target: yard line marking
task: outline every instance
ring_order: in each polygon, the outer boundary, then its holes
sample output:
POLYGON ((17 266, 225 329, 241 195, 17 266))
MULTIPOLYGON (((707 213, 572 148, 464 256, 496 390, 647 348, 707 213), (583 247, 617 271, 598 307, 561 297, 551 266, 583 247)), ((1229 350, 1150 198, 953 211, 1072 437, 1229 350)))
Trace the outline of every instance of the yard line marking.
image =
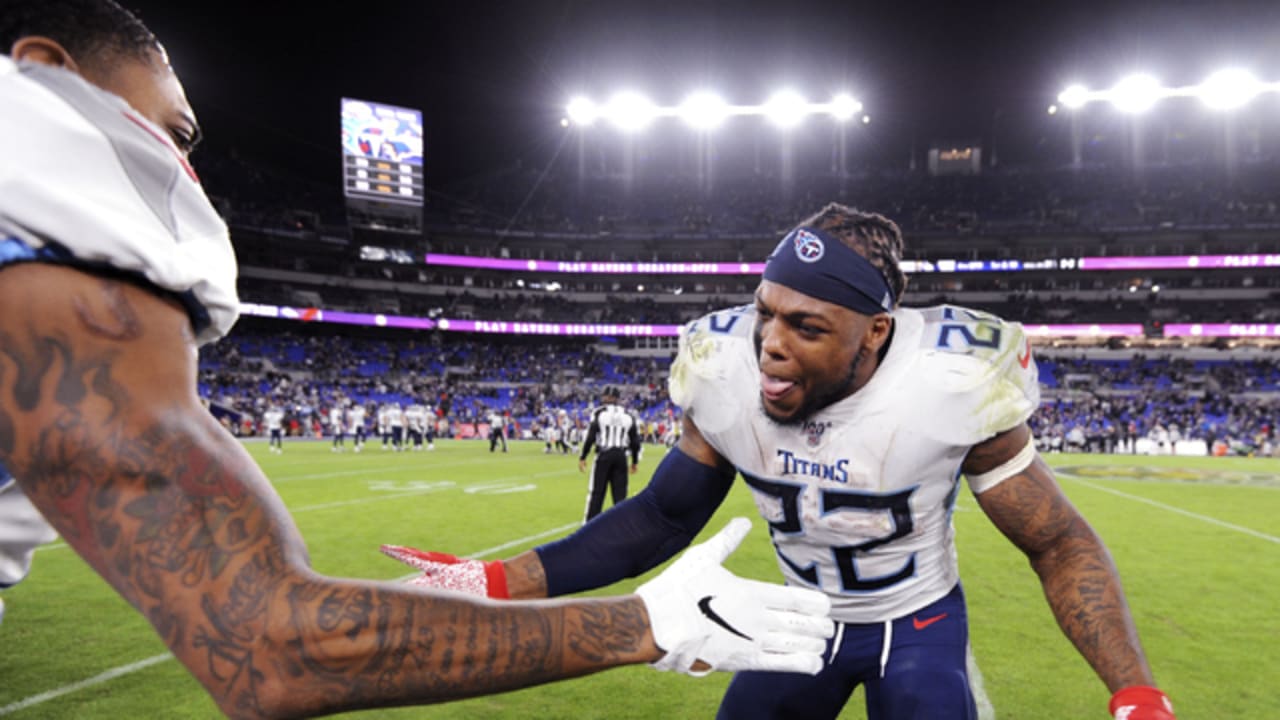
POLYGON ((133 663, 113 668, 93 677, 23 699, 0 708, 0 716, 6 715, 91 687, 146 668, 174 658, 171 653, 164 653, 133 663))
MULTIPOLYGON (((470 485, 442 485, 438 487, 425 488, 399 493, 372 496, 349 500, 332 502, 294 508, 290 508, 290 513, 298 513, 377 502, 386 500, 417 496, 429 494, 444 490, 464 490, 470 485)), ((528 479, 569 474, 571 470, 560 470, 516 477, 497 478, 497 480, 518 479, 528 479)), ((34 551, 61 549, 70 547, 65 542, 39 546, 34 551)), ((534 540, 543 536, 539 534, 534 540)), ((523 541, 513 541, 518 544, 523 541)))
MULTIPOLYGON (((374 474, 407 470, 402 464, 393 466, 368 469, 359 469, 321 473, 290 476, 280 476, 270 477, 272 484, 301 480, 318 479, 366 474, 374 474)), ((477 459, 451 463, 443 463, 433 464, 428 467, 433 471, 440 469, 469 465, 484 464, 487 459, 477 459)))
MULTIPOLYGON (((0 716, 4 716, 50 700, 94 686, 174 658, 171 653, 165 653, 139 661, 107 670, 99 675, 32 696, 0 708, 0 716)), ((482 557, 549 536, 559 534, 578 527, 581 523, 574 522, 563 526, 518 539, 473 553, 471 557, 482 557)), ((401 581, 418 576, 416 572, 395 580, 401 581)), ((386 499, 395 496, 383 496, 369 500, 386 499)), ((407 494, 423 494, 424 490, 419 492, 407 494)), ((303 511, 302 507, 294 512, 303 511)))
POLYGON ((1162 509, 1248 535, 1274 543, 1280 544, 1280 537, 1273 536, 1245 527, 1223 521, 1139 496, 1126 493, 1087 481, 1074 478, 1070 478, 1072 481, 1118 496, 1150 505, 1162 509))

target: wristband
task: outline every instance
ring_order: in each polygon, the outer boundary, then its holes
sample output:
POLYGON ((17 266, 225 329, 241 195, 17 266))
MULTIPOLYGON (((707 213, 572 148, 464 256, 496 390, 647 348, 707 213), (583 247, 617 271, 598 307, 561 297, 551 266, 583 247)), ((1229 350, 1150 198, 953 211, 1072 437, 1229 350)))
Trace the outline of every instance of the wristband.
POLYGON ((487 594, 490 598, 501 599, 510 599, 504 562, 497 560, 483 562, 487 583, 487 594))
POLYGON ((1174 719, 1172 704, 1167 695, 1157 688, 1148 686, 1129 686, 1118 691, 1113 695, 1109 704, 1109 711, 1116 720, 1127 720, 1131 717, 1150 718, 1157 720, 1164 718, 1170 720, 1174 719), (1145 708, 1157 711, 1156 713, 1143 715, 1134 715, 1138 711, 1145 708))

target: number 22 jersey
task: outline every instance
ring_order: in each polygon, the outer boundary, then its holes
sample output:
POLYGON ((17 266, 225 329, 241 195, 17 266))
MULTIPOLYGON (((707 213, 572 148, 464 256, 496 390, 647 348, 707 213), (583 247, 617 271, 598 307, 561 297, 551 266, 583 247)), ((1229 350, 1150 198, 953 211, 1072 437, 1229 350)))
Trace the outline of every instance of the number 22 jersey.
MULTIPOLYGON (((760 373, 753 343, 754 307, 746 306, 709 314, 685 326, 669 381, 670 396, 689 416, 708 443, 737 468, 751 490, 760 514, 768 521, 780 568, 790 584, 818 588, 832 597, 832 618, 851 623, 879 622, 901 617, 944 597, 959 580, 952 516, 959 490, 960 468, 969 448, 1025 421, 1039 404, 1037 370, 1021 326, 981 312, 950 306, 894 311, 894 334, 884 359, 866 386, 795 424, 780 425, 766 417, 760 404, 760 373)), ((984 484, 969 483, 977 494, 1004 478, 984 478, 984 484)))

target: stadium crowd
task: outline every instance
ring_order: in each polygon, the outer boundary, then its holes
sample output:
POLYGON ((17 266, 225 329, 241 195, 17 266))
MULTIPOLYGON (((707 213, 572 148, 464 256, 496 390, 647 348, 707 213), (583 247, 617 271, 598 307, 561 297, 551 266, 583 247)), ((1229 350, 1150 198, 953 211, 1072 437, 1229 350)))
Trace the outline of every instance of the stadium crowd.
MULTIPOLYGON (((200 393, 237 434, 259 434, 261 414, 273 403, 285 410, 290 435, 326 435, 329 408, 354 402, 368 406, 426 404, 434 414, 442 435, 452 435, 457 427, 472 425, 472 436, 494 411, 509 417, 514 438, 547 427, 562 409, 576 428, 598 400, 600 389, 609 384, 623 389, 623 403, 638 410, 650 442, 661 442, 679 413, 667 397, 665 383, 669 359, 662 356, 630 357, 605 353, 586 340, 552 342, 466 338, 459 336, 355 337, 330 333, 305 335, 279 331, 238 332, 201 350, 200 393)), ((1046 400, 1030 422, 1043 449, 1056 451, 1136 452, 1138 438, 1148 439, 1156 452, 1175 452, 1177 442, 1198 440, 1222 454, 1277 454, 1276 424, 1280 417, 1280 358, 1193 360, 1177 357, 1136 354, 1126 360, 1046 355, 1037 359, 1046 400)))

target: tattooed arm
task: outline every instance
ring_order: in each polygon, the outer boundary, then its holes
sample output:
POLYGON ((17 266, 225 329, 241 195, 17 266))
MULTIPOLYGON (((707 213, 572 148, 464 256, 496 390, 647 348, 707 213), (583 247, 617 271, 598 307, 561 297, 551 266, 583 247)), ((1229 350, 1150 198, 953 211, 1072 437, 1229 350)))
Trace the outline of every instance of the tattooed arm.
POLYGON ((517 688, 659 657, 643 602, 637 597, 538 603, 494 603, 453 594, 437 594, 397 584, 331 579, 313 573, 300 535, 276 493, 240 444, 218 426, 195 395, 197 355, 187 316, 178 304, 132 285, 53 266, 25 263, 0 272, 0 461, 13 471, 25 492, 75 550, 150 622, 179 660, 194 674, 228 715, 245 718, 314 715, 349 709, 434 702, 517 688))
MULTIPOLYGON (((1026 554, 1038 576, 1059 626, 1112 692, 1128 686, 1154 684, 1114 563, 1100 538, 1063 494, 1050 469, 1038 455, 1026 469, 977 495, 978 503, 1000 531, 1026 554)), ((1031 437, 1030 429, 1024 424, 972 448, 962 469, 970 477, 997 468, 1026 447, 1031 437)))

